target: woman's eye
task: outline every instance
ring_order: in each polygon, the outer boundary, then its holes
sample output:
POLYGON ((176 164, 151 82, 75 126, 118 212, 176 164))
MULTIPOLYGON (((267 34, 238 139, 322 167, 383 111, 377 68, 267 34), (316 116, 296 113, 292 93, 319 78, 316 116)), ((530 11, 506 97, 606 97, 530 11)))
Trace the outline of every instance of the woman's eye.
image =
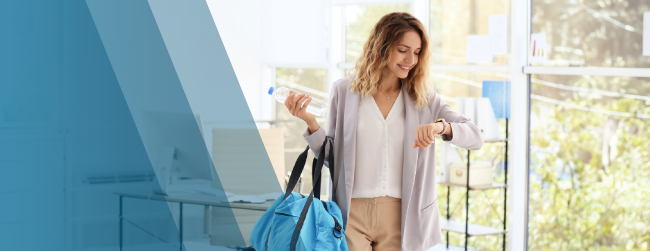
POLYGON ((401 53, 405 53, 406 51, 397 50, 401 53))

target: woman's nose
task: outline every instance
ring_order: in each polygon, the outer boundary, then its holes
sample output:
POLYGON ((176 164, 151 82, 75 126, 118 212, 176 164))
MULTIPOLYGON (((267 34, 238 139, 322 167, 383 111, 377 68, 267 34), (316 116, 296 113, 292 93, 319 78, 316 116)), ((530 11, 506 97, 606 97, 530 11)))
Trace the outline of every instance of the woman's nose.
POLYGON ((407 55, 405 59, 405 62, 409 64, 410 65, 412 65, 413 64, 415 59, 414 55, 407 55))

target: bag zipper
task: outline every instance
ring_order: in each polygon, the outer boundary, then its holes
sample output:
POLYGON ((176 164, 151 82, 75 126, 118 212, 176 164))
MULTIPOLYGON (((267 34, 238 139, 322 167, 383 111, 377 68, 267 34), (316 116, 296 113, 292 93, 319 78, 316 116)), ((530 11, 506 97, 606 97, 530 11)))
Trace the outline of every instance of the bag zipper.
POLYGON ((288 214, 275 212, 275 214, 280 215, 286 216, 297 217, 297 216, 292 215, 288 214))

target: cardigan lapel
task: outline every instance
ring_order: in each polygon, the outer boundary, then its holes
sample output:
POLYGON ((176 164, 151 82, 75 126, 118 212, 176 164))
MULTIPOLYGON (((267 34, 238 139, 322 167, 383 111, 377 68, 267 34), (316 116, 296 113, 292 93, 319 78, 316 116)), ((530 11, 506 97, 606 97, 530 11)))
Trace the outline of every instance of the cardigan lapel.
POLYGON ((414 103, 414 101, 407 92, 407 91, 403 84, 402 91, 404 95, 405 109, 404 151, 403 158, 402 185, 401 197, 402 203, 402 234, 405 234, 404 229, 407 214, 411 199, 416 172, 417 163, 419 148, 415 149, 413 147, 416 130, 419 125, 419 115, 414 103))
POLYGON ((354 179, 355 169, 356 145, 357 122, 358 118, 358 110, 360 99, 360 94, 357 92, 353 92, 348 90, 346 95, 345 102, 344 127, 343 133, 344 139, 344 159, 345 181, 347 205, 349 206, 351 202, 354 179))

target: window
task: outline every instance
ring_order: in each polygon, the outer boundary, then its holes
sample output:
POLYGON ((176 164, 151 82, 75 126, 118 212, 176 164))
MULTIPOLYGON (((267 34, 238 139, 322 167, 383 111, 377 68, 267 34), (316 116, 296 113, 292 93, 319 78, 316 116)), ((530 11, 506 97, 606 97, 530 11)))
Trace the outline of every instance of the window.
MULTIPOLYGON (((430 0, 430 38, 434 64, 446 64, 459 65, 466 64, 466 48, 468 35, 489 35, 488 18, 492 15, 504 15, 508 14, 510 1, 506 0, 486 0, 482 1, 470 0, 449 1, 437 0, 430 0)), ((493 63, 481 63, 481 65, 506 65, 507 55, 495 55, 493 63)))
POLYGON ((635 68, 650 68, 650 57, 642 56, 642 31, 643 13, 650 10, 650 2, 621 0, 613 1, 550 1, 532 0, 532 33, 544 34, 549 58, 545 62, 531 64, 535 66, 549 66, 545 73, 531 75, 530 141, 528 246, 530 250, 548 249, 553 250, 648 250, 648 238, 650 215, 646 213, 650 203, 648 185, 650 178, 650 169, 647 143, 650 139, 647 128, 650 124, 650 78, 623 73, 635 68), (580 67, 600 67, 590 71, 558 75, 558 70, 574 69, 580 67), (613 68, 620 69, 601 76, 601 72, 613 68))
MULTIPOLYGON (((301 93, 306 93, 314 98, 328 102, 329 98, 329 91, 327 81, 327 70, 323 69, 293 68, 276 68, 276 81, 277 87, 285 87, 301 93)), ((284 127, 285 147, 285 174, 293 169, 294 162, 304 150, 307 144, 302 137, 304 131, 307 127, 304 121, 291 115, 287 108, 282 103, 277 103, 276 110, 276 127, 284 127)), ((311 161, 307 161, 303 174, 304 188, 303 193, 308 193, 311 189, 312 185, 311 176, 311 161)), ((317 117, 321 126, 326 127, 326 120, 323 118, 317 117)), ((313 158, 310 152, 309 159, 313 158)))
POLYGON ((554 66, 587 66, 610 67, 650 67, 650 57, 642 56, 643 13, 650 10, 650 2, 644 1, 617 0, 613 1, 591 1, 575 0, 571 1, 545 0, 533 0, 532 32, 545 34, 548 57, 548 61, 539 65, 554 66))
MULTIPOLYGON (((482 97, 482 80, 508 80, 508 76, 503 73, 477 72, 440 72, 434 71, 431 78, 437 95, 441 95, 444 101, 455 109, 455 97, 482 97)), ((489 190, 473 190, 470 194, 470 206, 469 215, 470 223, 499 229, 503 228, 503 193, 504 189, 493 189, 489 190)), ((466 209, 465 204, 465 196, 466 192, 464 188, 439 185, 437 191, 441 217, 446 219, 447 205, 449 205, 450 220, 461 222, 465 222, 466 209), (450 195, 449 204, 447 202, 447 188, 450 195)), ((482 150, 471 152, 471 161, 490 161, 495 164, 494 183, 504 183, 504 146, 501 142, 496 144, 484 144, 482 150)), ((498 250, 502 247, 503 235, 492 235, 468 238, 470 249, 487 250, 498 250)), ((456 246, 464 246, 465 236, 449 231, 449 244, 456 246)), ((460 148, 454 147, 463 164, 467 162, 467 151, 460 148)), ((500 139, 505 137, 505 120, 498 120, 500 131, 500 139)), ((441 170, 442 151, 438 150, 437 162, 438 171, 441 170)), ((436 140, 436 149, 442 149, 441 144, 443 144, 441 140, 436 140)), ((448 233, 443 230, 443 237, 448 233)))
MULTIPOLYGON (((499 0, 475 1, 469 0, 453 1, 431 0, 429 4, 429 32, 434 66, 431 72, 432 87, 443 100, 455 109, 455 101, 457 97, 482 97, 483 81, 510 81, 510 75, 504 71, 503 67, 509 64, 507 53, 491 56, 491 62, 479 63, 466 63, 468 35, 489 35, 488 19, 493 15, 506 15, 509 11, 509 0, 499 0), (483 68, 471 68, 478 65, 483 68)), ((469 222, 473 224, 495 228, 502 229, 504 220, 504 189, 490 189, 488 190, 471 190, 470 195, 469 222)), ((466 189, 461 187, 450 187, 440 184, 437 191, 441 215, 441 219, 445 219, 449 209, 450 220, 464 223, 467 210, 465 203, 466 189)), ((484 144, 482 150, 471 152, 471 161, 490 161, 495 165, 494 178, 494 183, 504 183, 505 179, 504 143, 484 144)), ((495 235, 477 236, 468 238, 468 247, 473 250, 502 250, 505 235, 495 235)), ((452 232, 448 232, 443 230, 443 239, 448 236, 449 245, 464 247, 465 235, 452 232)), ((499 119, 499 138, 505 138, 505 120, 499 119)), ((464 164, 467 160, 467 150, 454 147, 464 164)), ((441 170, 442 153, 438 150, 437 163, 438 171, 441 170)), ((442 149, 442 141, 438 140, 436 144, 437 149, 442 149)))
POLYGON ((385 15, 392 12, 409 12, 410 8, 410 4, 405 4, 400 4, 363 5, 351 5, 345 7, 346 28, 345 33, 345 58, 346 62, 355 62, 360 57, 364 44, 368 38, 372 29, 377 22, 385 15))
POLYGON ((532 96, 530 157, 529 244, 529 250, 583 250, 589 247, 606 250, 647 250, 650 216, 647 212, 650 205, 650 191, 648 187, 650 180, 650 157, 649 153, 650 129, 650 78, 541 75, 532 75, 532 96))

